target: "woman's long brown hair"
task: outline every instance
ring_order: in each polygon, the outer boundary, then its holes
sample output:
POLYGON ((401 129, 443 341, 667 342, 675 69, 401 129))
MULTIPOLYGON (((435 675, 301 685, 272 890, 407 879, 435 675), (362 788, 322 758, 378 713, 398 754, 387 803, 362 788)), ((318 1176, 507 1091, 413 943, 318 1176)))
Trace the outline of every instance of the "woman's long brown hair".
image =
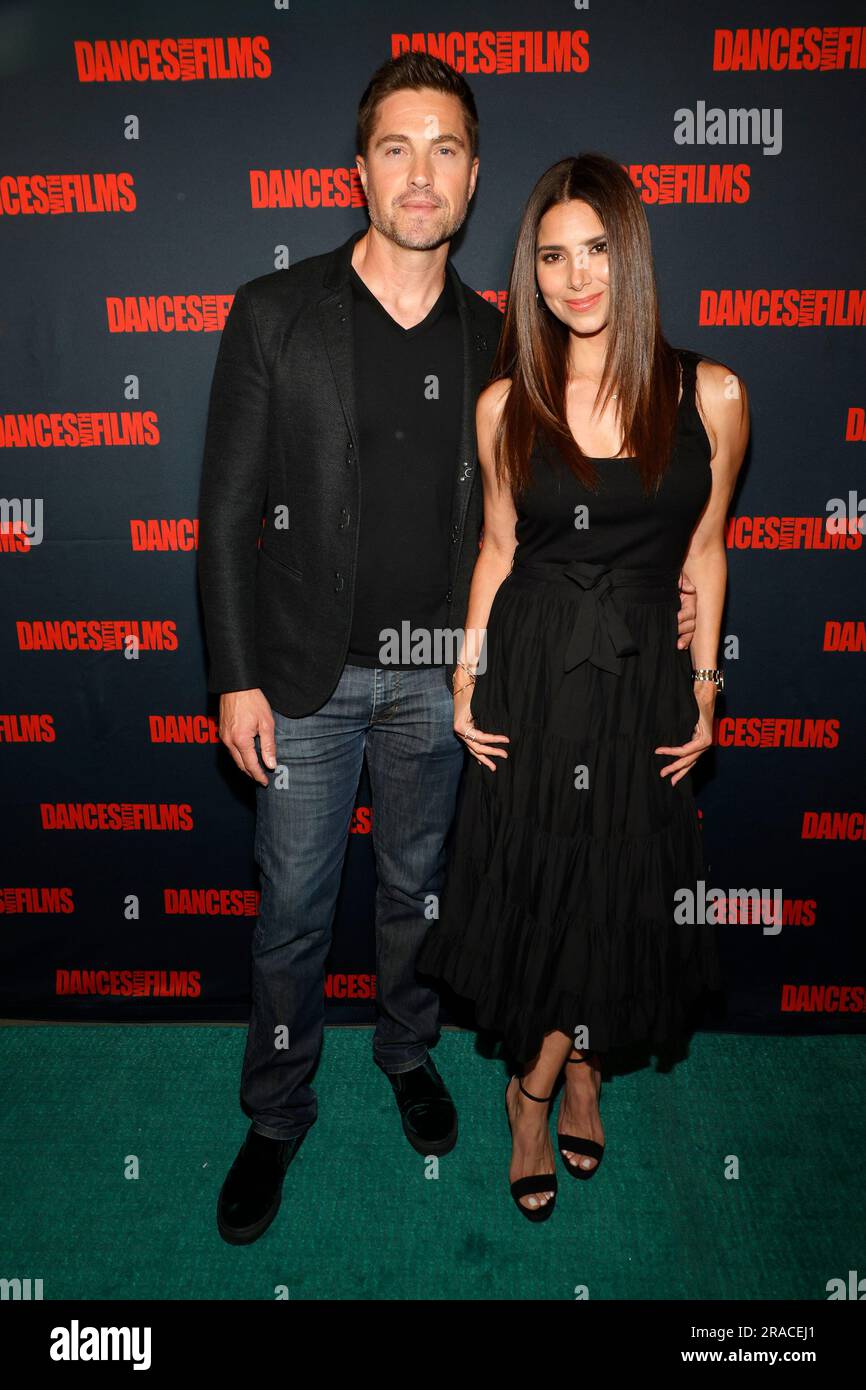
POLYGON ((580 481, 594 490, 598 484, 597 470, 578 446, 567 423, 565 403, 569 330, 536 295, 536 248, 540 221, 549 208, 578 198, 596 210, 608 242, 610 308, 605 366, 596 399, 604 409, 616 384, 625 455, 635 460, 646 494, 657 489, 669 460, 676 422, 679 381, 677 354, 662 336, 649 228, 641 200, 626 171, 616 161, 595 152, 561 160, 542 174, 530 196, 521 221, 511 267, 505 319, 490 379, 511 378, 511 385, 494 439, 494 463, 500 486, 506 479, 515 495, 531 481, 530 453, 539 430, 556 446, 580 481))

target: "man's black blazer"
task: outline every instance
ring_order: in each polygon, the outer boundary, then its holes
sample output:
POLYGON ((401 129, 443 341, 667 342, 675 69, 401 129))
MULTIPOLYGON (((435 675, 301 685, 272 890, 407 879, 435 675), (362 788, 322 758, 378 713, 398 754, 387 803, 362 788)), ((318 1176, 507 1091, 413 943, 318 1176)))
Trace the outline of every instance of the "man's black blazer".
MULTIPOLYGON (((352 249, 363 228, 337 249, 246 282, 238 288, 221 336, 210 396, 199 507, 198 571, 208 650, 208 690, 221 692, 260 687, 273 708, 292 718, 315 712, 333 693, 346 658, 352 621, 362 467, 355 410, 350 270, 352 249), (279 509, 288 526, 275 525, 279 509)), ((463 337, 463 403, 460 447, 454 459, 447 626, 463 628, 482 518, 481 483, 478 473, 475 428, 475 400, 487 382, 503 319, 498 309, 462 283, 450 260, 446 265, 456 294, 463 337)))

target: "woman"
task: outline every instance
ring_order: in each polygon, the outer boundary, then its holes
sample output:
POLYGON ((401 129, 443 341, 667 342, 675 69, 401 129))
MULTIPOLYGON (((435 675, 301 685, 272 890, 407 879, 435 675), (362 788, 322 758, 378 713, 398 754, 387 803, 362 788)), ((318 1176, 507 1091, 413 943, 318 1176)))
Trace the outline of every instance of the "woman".
POLYGON ((455 674, 455 730, 470 750, 439 921, 425 940, 418 967, 474 1001, 479 1025, 499 1032, 521 1065, 505 1091, 512 1136, 511 1195, 531 1221, 550 1217, 558 1190, 546 1111, 558 1076, 565 1071, 557 1140, 568 1173, 588 1178, 601 1160, 604 1136, 598 1110, 601 1054, 635 1042, 662 1044, 677 1035, 692 1001, 721 982, 713 927, 677 923, 674 895, 704 876, 700 836, 688 773, 711 743, 726 565, 723 525, 749 434, 746 388, 726 367, 691 351, 672 349, 661 334, 648 222, 638 195, 619 163, 587 153, 555 164, 537 183, 523 214, 511 270, 508 305, 491 383, 478 399, 476 421, 484 500, 484 533, 472 581, 463 652, 455 674), (697 624, 690 653, 677 647, 677 579, 682 568, 697 588, 697 624))

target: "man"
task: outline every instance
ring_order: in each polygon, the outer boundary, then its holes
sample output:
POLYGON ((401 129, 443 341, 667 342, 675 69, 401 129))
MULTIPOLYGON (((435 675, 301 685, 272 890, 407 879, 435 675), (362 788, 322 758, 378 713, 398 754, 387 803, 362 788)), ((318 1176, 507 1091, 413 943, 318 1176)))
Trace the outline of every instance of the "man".
POLYGON ((482 516, 475 450, 474 404, 489 375, 502 319, 497 310, 463 284, 448 258, 449 241, 463 222, 476 185, 478 117, 470 88, 454 68, 425 54, 409 53, 383 64, 369 84, 358 108, 358 164, 371 224, 334 251, 240 285, 224 329, 211 390, 200 507, 199 571, 210 663, 208 689, 220 692, 220 736, 238 766, 258 784, 255 853, 261 872, 261 907, 252 942, 252 1008, 241 1082, 241 1104, 252 1123, 219 1195, 217 1228, 229 1243, 246 1244, 260 1237, 279 1209, 284 1174, 318 1111, 310 1080, 322 1042, 324 971, 354 801, 364 756, 370 773, 378 887, 376 903, 377 1015, 372 1054, 391 1084, 407 1139, 420 1154, 445 1154, 457 1140, 456 1109, 428 1051, 438 1033, 438 996, 415 978, 414 961, 428 925, 425 907, 442 889, 445 839, 454 811, 464 748, 454 734, 450 681, 457 652, 440 639, 463 625, 482 516), (386 635, 406 625, 430 636, 431 663, 393 662, 386 635))

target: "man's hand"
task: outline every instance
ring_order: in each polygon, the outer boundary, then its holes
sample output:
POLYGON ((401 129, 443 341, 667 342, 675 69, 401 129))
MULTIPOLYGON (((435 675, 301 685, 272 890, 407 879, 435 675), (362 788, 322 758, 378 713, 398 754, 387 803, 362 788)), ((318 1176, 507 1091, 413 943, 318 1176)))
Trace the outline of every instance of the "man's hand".
POLYGON ((261 766, 254 743, 255 736, 259 734, 262 759, 266 766, 272 770, 276 769, 274 722, 269 703, 261 689, 254 689, 223 693, 220 698, 219 735, 238 767, 262 785, 267 786, 269 781, 261 766))
POLYGON ((678 630, 679 636, 677 644, 678 649, 686 649, 690 646, 696 627, 697 604, 696 589, 683 570, 680 576, 680 588, 681 600, 678 615, 678 630))

